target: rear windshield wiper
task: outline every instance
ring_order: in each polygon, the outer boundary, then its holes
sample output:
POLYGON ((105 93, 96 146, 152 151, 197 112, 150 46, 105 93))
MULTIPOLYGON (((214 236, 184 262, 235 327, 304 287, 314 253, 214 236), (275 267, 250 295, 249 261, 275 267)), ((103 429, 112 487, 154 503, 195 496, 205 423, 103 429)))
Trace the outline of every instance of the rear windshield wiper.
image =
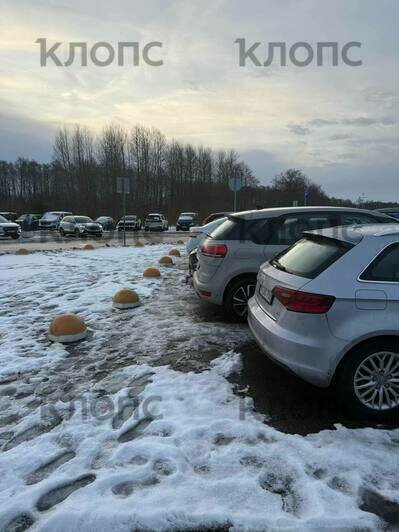
POLYGON ((281 264, 278 260, 274 259, 271 262, 272 266, 273 266, 278 269, 285 272, 287 271, 286 267, 281 264))

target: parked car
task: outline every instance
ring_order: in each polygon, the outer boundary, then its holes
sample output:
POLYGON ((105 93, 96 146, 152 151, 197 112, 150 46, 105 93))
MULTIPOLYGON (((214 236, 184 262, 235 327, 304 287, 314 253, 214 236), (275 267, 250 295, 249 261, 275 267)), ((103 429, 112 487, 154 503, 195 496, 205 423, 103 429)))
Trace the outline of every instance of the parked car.
POLYGON ((142 225, 141 220, 138 216, 134 215, 126 215, 124 218, 123 216, 119 222, 118 221, 117 227, 118 231, 123 231, 124 227, 126 231, 137 231, 141 229, 142 225))
POLYGON ((186 248, 188 253, 189 261, 189 275, 192 276, 197 267, 198 262, 197 251, 203 240, 209 236, 220 225, 224 222, 226 218, 221 218, 202 226, 192 227, 190 231, 190 238, 186 244, 186 248))
POLYGON ((225 212, 218 212, 209 214, 202 222, 202 225, 205 225, 217 219, 225 217, 233 213, 231 211, 227 211, 225 212))
POLYGON ((39 221, 42 216, 43 215, 37 214, 23 214, 15 220, 20 226, 22 230, 29 231, 33 231, 38 229, 39 227, 39 221))
POLYGON ((144 227, 145 231, 165 231, 169 229, 169 225, 167 219, 161 214, 157 213, 147 214, 145 221, 144 227))
POLYGON ((101 224, 93 221, 90 217, 84 216, 72 215, 74 216, 65 216, 60 223, 59 232, 61 236, 72 235, 77 237, 81 237, 92 236, 101 237, 103 233, 103 229, 101 224))
POLYGON ((247 301, 255 292, 256 278, 260 265, 300 239, 304 231, 342 225, 373 223, 391 223, 393 219, 380 213, 359 209, 332 207, 289 207, 249 211, 230 215, 202 244, 198 252, 198 267, 193 276, 193 284, 198 295, 205 300, 223 306, 227 315, 236 320, 245 321, 247 310, 247 301))
POLYGON ((20 237, 21 233, 21 228, 18 223, 12 222, 11 222, 4 217, 0 215, 0 237, 10 237, 13 239, 17 239, 20 237))
POLYGON ((187 212, 185 213, 181 213, 178 217, 178 218, 176 222, 176 231, 182 230, 183 231, 188 231, 191 227, 196 225, 198 222, 199 218, 198 213, 191 212, 187 212))
POLYGON ((191 227, 189 235, 190 237, 186 244, 186 249, 189 254, 193 249, 198 247, 202 242, 205 238, 210 236, 214 230, 226 220, 226 218, 220 218, 205 225, 191 227))
POLYGON ((17 218, 18 217, 17 213, 13 212, 9 212, 8 211, 4 212, 0 212, 0 216, 1 216, 7 220, 8 221, 14 222, 17 218))
POLYGON ((353 411, 382 421, 399 413, 399 225, 369 225, 335 228, 305 233, 304 238, 284 252, 262 266, 259 273, 255 296, 249 300, 249 326, 257 342, 270 357, 305 380, 320 387, 336 384, 341 397, 353 411))
POLYGON ((59 230, 59 225, 61 221, 65 216, 72 215, 72 212, 60 211, 51 211, 45 213, 39 221, 39 229, 44 230, 59 230))
POLYGON ((114 230, 116 226, 115 221, 112 217, 104 216, 99 216, 95 221, 95 222, 100 224, 103 228, 103 230, 110 231, 114 230))
POLYGON ((396 219, 399 219, 399 208, 391 207, 393 208, 388 208, 376 209, 376 212, 379 212, 390 216, 396 219))

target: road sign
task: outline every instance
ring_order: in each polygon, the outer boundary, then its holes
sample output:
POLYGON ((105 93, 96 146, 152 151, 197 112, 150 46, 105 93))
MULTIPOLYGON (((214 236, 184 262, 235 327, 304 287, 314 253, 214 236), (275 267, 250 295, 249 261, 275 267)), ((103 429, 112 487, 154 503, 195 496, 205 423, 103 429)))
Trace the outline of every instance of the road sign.
POLYGON ((243 186, 242 182, 242 178, 237 176, 235 176, 229 178, 229 186, 230 190, 234 192, 238 192, 242 187, 243 186))
POLYGON ((126 246, 126 228, 125 224, 126 210, 126 194, 130 194, 130 181, 128 177, 126 177, 120 176, 122 177, 117 177, 117 193, 122 194, 123 203, 122 207, 123 211, 123 238, 124 246, 126 246))
POLYGON ((117 193, 124 194, 130 194, 130 181, 128 177, 117 177, 117 193))

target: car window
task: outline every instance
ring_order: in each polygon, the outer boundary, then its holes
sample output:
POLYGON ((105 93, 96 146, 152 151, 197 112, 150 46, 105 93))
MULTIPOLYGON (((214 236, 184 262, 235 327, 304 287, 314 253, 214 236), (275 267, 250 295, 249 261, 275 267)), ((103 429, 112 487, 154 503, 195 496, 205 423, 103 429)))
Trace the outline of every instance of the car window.
POLYGON ((383 216, 373 215, 365 213, 347 212, 349 213, 342 213, 339 215, 340 219, 340 225, 368 224, 383 223, 389 223, 390 221, 389 219, 383 216))
POLYGON ((7 223, 8 221, 7 219, 2 216, 0 216, 0 223, 7 223))
POLYGON ((219 240, 227 240, 250 241, 256 244, 264 244, 269 237, 269 223, 268 218, 257 219, 253 220, 248 220, 238 217, 229 217, 211 232, 212 238, 219 240))
POLYGON ((267 243, 277 245, 284 245, 288 246, 293 244, 303 237, 303 231, 307 231, 331 227, 336 225, 333 215, 329 213, 316 212, 318 213, 308 213, 304 214, 300 213, 287 215, 282 217, 277 220, 273 221, 270 237, 267 243))
POLYGON ((351 245, 328 238, 310 235, 300 240, 272 260, 271 264, 277 268, 286 271, 291 274, 311 279, 316 277, 346 253, 352 247, 351 245))
POLYGON ((67 216, 63 218, 62 222, 70 223, 74 221, 73 217, 67 216))
POLYGON ((399 243, 394 243, 383 250, 374 260, 360 276, 360 280, 390 282, 399 282, 399 243))

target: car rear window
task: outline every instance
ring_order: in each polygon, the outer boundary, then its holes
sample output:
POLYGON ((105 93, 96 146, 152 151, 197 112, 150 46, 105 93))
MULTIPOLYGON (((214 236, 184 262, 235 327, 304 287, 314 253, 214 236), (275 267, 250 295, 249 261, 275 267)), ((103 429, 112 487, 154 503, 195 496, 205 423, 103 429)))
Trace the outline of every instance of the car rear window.
POLYGON ((268 240, 270 229, 268 219, 264 218, 263 219, 249 220, 233 216, 228 218, 211 233, 211 237, 217 240, 226 240, 251 241, 257 244, 265 244, 268 240))
POLYGON ((353 246, 349 244, 328 238, 318 237, 307 237, 302 239, 273 259, 270 263, 275 267, 297 276, 313 279, 325 270, 340 258, 353 246))

